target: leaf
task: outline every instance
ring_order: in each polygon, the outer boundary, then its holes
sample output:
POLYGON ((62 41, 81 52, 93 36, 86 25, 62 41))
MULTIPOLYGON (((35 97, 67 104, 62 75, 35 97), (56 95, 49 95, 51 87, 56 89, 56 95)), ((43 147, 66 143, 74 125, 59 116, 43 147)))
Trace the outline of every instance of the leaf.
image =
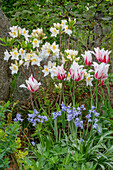
POLYGON ((102 18, 102 20, 107 21, 111 20, 113 18, 109 17, 104 17, 106 18, 102 18))

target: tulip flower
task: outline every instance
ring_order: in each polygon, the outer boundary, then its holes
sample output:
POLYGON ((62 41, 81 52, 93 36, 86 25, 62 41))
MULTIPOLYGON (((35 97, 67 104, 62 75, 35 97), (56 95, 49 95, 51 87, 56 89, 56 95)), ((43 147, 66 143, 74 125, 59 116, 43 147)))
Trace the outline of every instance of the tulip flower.
POLYGON ((59 66, 57 68, 57 78, 60 80, 64 80, 65 76, 65 70, 63 69, 63 65, 59 66))
POLYGON ((109 60, 109 54, 112 52, 107 50, 105 52, 104 48, 100 50, 98 46, 97 48, 94 48, 94 49, 96 53, 92 53, 96 56, 97 61, 102 63, 103 62, 107 64, 108 64, 109 60))
POLYGON ((79 81, 83 79, 85 70, 82 69, 83 66, 81 65, 82 66, 78 65, 79 64, 74 61, 70 69, 70 75, 71 75, 73 80, 75 81, 79 81))
POLYGON ((84 59, 85 65, 90 66, 92 62, 92 56, 90 51, 85 51, 85 55, 82 54, 82 55, 84 59))
POLYGON ((33 92, 37 92, 39 89, 40 84, 41 85, 40 81, 39 84, 36 79, 34 79, 32 75, 31 75, 28 80, 26 80, 27 87, 26 85, 25 87, 25 84, 20 85, 19 87, 27 88, 29 91, 33 92))
POLYGON ((99 87, 101 82, 102 86, 103 85, 106 78, 107 80, 108 76, 107 72, 108 73, 109 64, 101 63, 100 65, 94 62, 93 63, 94 68, 95 72, 95 75, 94 75, 97 80, 98 78, 99 82, 99 87))

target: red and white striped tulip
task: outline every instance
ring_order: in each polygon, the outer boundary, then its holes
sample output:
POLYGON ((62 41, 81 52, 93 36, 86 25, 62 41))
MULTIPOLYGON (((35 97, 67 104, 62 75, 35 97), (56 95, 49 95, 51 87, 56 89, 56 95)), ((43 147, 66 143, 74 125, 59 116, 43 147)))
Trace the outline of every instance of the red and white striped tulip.
POLYGON ((27 81, 26 79, 26 82, 27 86, 25 86, 25 84, 20 85, 19 87, 27 88, 30 92, 37 92, 39 89, 40 84, 41 85, 40 81, 38 84, 38 81, 34 78, 33 78, 32 74, 27 81))
POLYGON ((71 66, 70 71, 70 75, 71 75, 73 80, 75 81, 79 81, 83 79, 85 71, 87 70, 84 69, 83 71, 83 67, 85 66, 81 65, 82 66, 78 65, 79 64, 74 61, 72 65, 71 66))
POLYGON ((81 54, 82 55, 84 59, 85 65, 90 66, 92 62, 92 55, 90 51, 85 51, 85 55, 81 54))
POLYGON ((63 65, 59 66, 57 68, 57 78, 60 80, 64 80, 65 76, 65 72, 66 72, 63 67, 63 65))
POLYGON ((102 63, 103 62, 107 64, 108 64, 109 60, 109 54, 112 52, 107 50, 105 52, 104 48, 100 50, 98 46, 97 48, 94 48, 95 52, 96 53, 92 53, 96 56, 97 61, 102 63))
POLYGON ((101 63, 100 65, 95 62, 93 62, 94 69, 95 71, 95 75, 94 73, 95 78, 99 80, 99 86, 102 84, 103 85, 106 78, 107 80, 108 76, 107 72, 108 74, 109 64, 101 63))

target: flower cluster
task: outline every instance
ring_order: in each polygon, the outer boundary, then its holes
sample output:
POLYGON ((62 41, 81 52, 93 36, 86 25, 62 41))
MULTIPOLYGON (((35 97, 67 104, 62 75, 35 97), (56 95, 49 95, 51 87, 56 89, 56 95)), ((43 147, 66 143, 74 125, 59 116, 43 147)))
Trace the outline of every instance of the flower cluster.
MULTIPOLYGON (((59 50, 59 46, 55 41, 51 44, 48 42, 43 43, 43 41, 47 38, 45 34, 44 35, 43 30, 44 29, 40 28, 33 29, 31 34, 29 34, 29 31, 24 28, 20 28, 19 26, 12 26, 14 27, 10 27, 10 31, 9 33, 12 38, 9 41, 13 42, 14 40, 18 42, 17 49, 14 44, 14 42, 12 46, 12 51, 8 52, 8 50, 7 49, 4 53, 4 60, 8 61, 10 57, 12 62, 10 68, 12 72, 12 74, 18 73, 20 67, 27 67, 27 69, 34 70, 38 70, 33 68, 39 67, 40 73, 41 74, 45 77, 49 75, 49 73, 51 77, 53 80, 56 76, 58 78, 56 79, 70 81, 71 78, 75 81, 80 81, 84 79, 84 75, 86 75, 86 85, 93 86, 92 82, 94 78, 98 80, 99 81, 99 85, 103 85, 106 78, 107 79, 108 78, 109 60, 109 56, 111 52, 111 51, 106 50, 105 52, 104 48, 100 49, 99 47, 95 48, 94 47, 94 51, 85 51, 85 54, 81 54, 81 55, 84 59, 84 61, 85 65, 79 65, 79 61, 80 57, 75 58, 78 54, 78 51, 71 49, 67 49, 62 51, 61 46, 61 41, 60 44, 60 48, 59 50), (91 72, 95 72, 91 74, 90 75, 89 69, 88 67, 92 67, 90 66, 94 66, 94 70, 91 72), (93 57, 92 55, 96 56, 97 61, 102 63, 99 64, 95 62, 93 62, 93 57), (44 63, 42 67, 42 65, 43 61, 44 63), (86 64, 87 67, 85 67, 86 64), (59 58, 59 63, 58 61, 59 58)), ((76 24, 76 19, 73 20, 69 19, 69 21, 65 20, 61 20, 61 23, 53 23, 54 27, 49 28, 52 34, 51 35, 52 37, 56 37, 58 33, 61 36, 62 33, 66 33, 70 36, 72 33, 72 25, 76 24)), ((38 84, 32 76, 32 81, 30 76, 28 81, 26 80, 27 88, 32 92, 36 92, 40 83, 38 84), (36 90, 34 87, 36 83, 37 85, 36 90)), ((24 85, 20 87, 26 87, 25 85, 24 85)), ((33 71, 31 71, 34 76, 33 71)))
POLYGON ((28 121, 32 123, 33 126, 36 126, 37 122, 45 123, 43 122, 48 120, 46 116, 41 116, 38 111, 34 109, 34 112, 32 114, 28 114, 28 121))
POLYGON ((87 109, 83 106, 85 105, 81 105, 81 107, 79 107, 76 109, 75 107, 71 108, 70 106, 65 106, 63 102, 61 105, 62 111, 65 111, 67 114, 67 121, 69 122, 73 120, 74 120, 75 126, 77 127, 81 127, 79 128, 83 129, 83 120, 80 120, 81 111, 83 111, 87 109))
POLYGON ((93 129, 96 129, 99 133, 100 131, 100 129, 98 127, 98 123, 97 125, 98 119, 97 118, 100 114, 97 112, 96 111, 94 106, 93 105, 90 111, 89 109, 89 112, 86 116, 86 118, 88 122, 92 122, 93 124, 93 129))
MULTIPOLYGON (((69 29, 69 25, 70 24, 71 20, 69 20, 69 24, 68 23, 68 21, 66 20, 61 20, 61 24, 59 23, 53 23, 54 27, 51 27, 50 30, 51 34, 52 32, 51 36, 54 37, 52 36, 56 37, 58 33, 59 34, 60 34, 64 32, 65 33, 69 35, 69 37, 72 33, 72 31, 73 30, 69 29)), ((73 24, 75 24, 76 20, 75 21, 74 19, 73 24)))
POLYGON ((53 119, 55 119, 59 116, 61 116, 61 111, 57 112, 54 112, 53 115, 53 119))

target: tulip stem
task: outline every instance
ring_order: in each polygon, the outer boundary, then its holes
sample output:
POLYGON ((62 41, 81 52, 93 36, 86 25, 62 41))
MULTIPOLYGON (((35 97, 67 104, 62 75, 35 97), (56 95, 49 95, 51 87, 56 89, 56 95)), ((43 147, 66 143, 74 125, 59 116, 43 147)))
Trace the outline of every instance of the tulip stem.
POLYGON ((69 50, 70 40, 70 35, 68 38, 68 48, 69 50))
POLYGON ((96 108, 97 110, 98 102, 98 82, 96 80, 96 108))
POLYGON ((90 90, 91 102, 91 109, 93 105, 93 96, 91 88, 91 87, 90 85, 90 90))
POLYGON ((30 93, 31 103, 33 110, 35 109, 34 106, 33 100, 32 99, 33 97, 31 91, 30 93))

